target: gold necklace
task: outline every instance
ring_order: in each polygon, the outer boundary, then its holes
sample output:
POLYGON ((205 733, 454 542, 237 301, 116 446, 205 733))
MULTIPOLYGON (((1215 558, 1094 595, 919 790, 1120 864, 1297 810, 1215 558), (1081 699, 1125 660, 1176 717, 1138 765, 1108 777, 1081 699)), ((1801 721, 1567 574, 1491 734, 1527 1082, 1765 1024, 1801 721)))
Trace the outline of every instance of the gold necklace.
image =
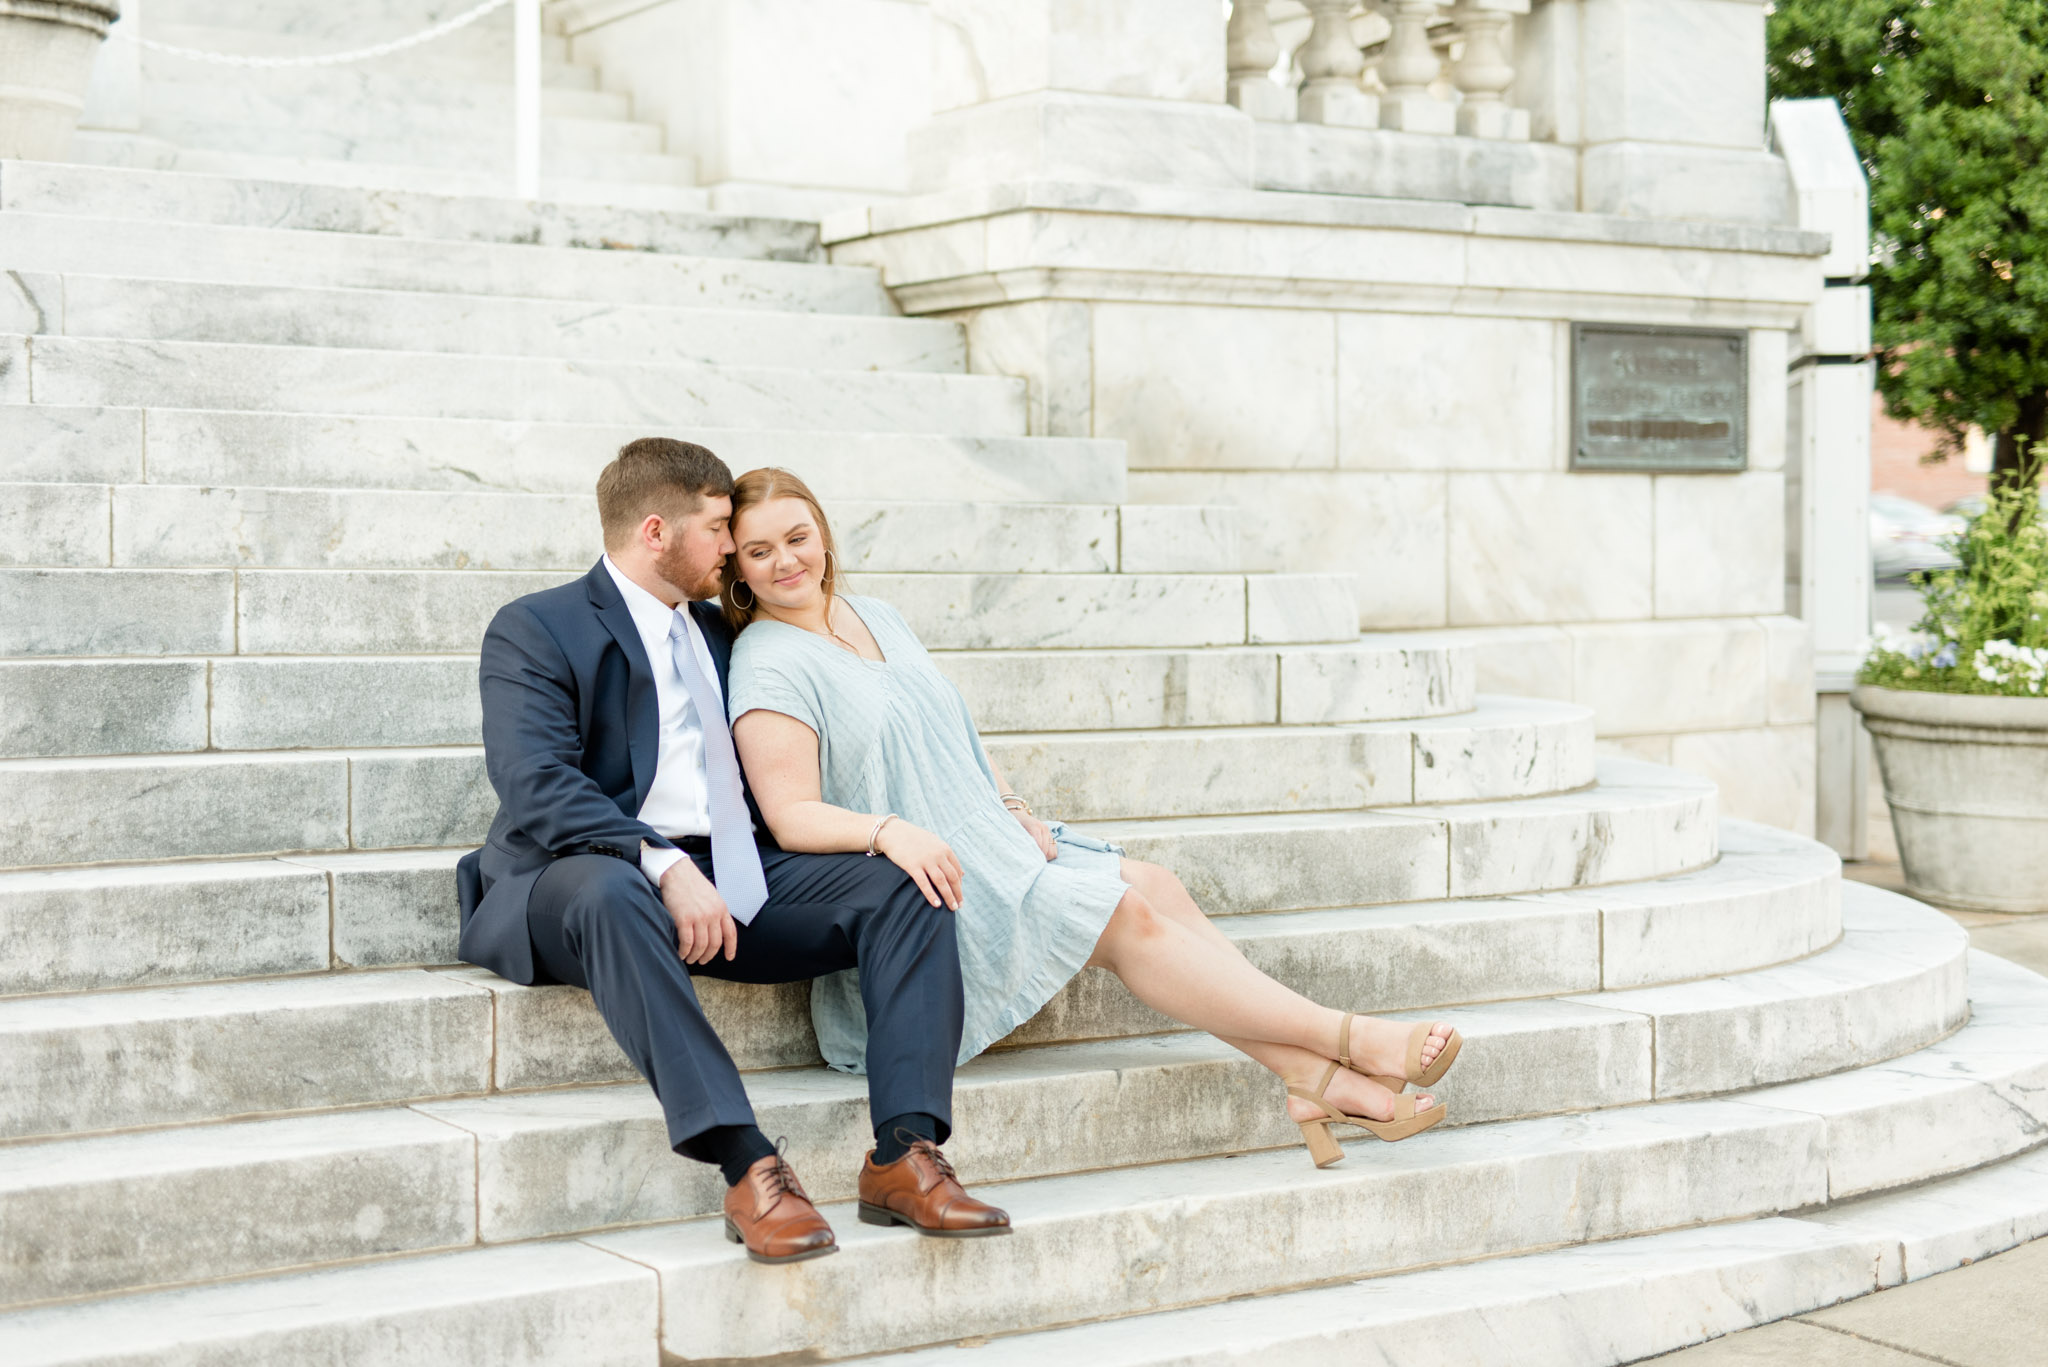
POLYGON ((827 636, 848 651, 861 658, 865 659, 858 648, 832 628, 831 619, 832 610, 838 606, 838 600, 834 598, 829 600, 825 616, 825 631, 821 633, 811 628, 795 623, 790 623, 812 634, 827 636))

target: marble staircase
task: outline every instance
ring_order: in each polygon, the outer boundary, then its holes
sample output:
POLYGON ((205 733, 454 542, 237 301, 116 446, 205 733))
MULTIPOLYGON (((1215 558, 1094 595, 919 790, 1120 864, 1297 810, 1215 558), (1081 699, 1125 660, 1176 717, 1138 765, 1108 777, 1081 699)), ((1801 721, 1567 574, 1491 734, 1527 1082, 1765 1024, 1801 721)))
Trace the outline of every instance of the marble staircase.
POLYGON ((1596 755, 1586 708, 1477 694, 1469 651, 1424 638, 1360 637, 1347 577, 1246 573, 1231 508, 1131 503, 1119 442, 1029 437, 1018 381, 971 373, 954 323, 898 317, 872 271, 824 264, 805 224, 171 172, 0 164, 0 1058, 0 1360, 20 1364, 784 1361, 979 1350, 994 1360, 1225 1364, 1296 1352, 1372 1362, 1377 1333, 1407 1336, 1397 1362, 1621 1362, 1954 1264, 2048 1229, 2048 982, 1980 954, 1928 907, 1844 881, 1832 853, 1798 836, 1718 817, 1712 784, 1666 767, 1596 755), (848 1204, 866 1122, 861 1084, 818 1067, 804 989, 704 984, 703 998, 844 1245, 833 1259, 765 1270, 721 1239, 715 1176, 666 1152, 658 1112, 579 990, 518 987, 454 962, 453 864, 495 810, 479 752, 474 650, 499 603, 583 573, 598 551, 589 483, 620 442, 655 429, 703 439, 737 468, 787 464, 829 500, 853 588, 895 601, 961 686, 1019 791, 1176 872, 1255 963, 1328 1003, 1458 1022, 1469 1040, 1438 1131, 1313 1170, 1264 1072, 1088 972, 960 1077, 952 1157, 1018 1220, 1012 1237, 962 1246, 859 1226, 848 1204))
MULTIPOLYGON (((156 49, 142 53, 139 136, 89 134, 81 143, 86 155, 121 164, 357 187, 503 195, 511 184, 513 153, 512 12, 508 6, 462 28, 415 47, 349 64, 255 68, 223 65, 156 49)), ((549 199, 672 210, 703 210, 694 157, 673 153, 659 124, 634 121, 629 97, 601 89, 597 69, 571 61, 566 39, 550 31, 541 37, 542 188, 549 199)), ((201 52, 288 59, 351 51, 406 37, 472 8, 468 0, 408 0, 404 3, 315 6, 299 0, 149 0, 143 33, 150 42, 201 52)))

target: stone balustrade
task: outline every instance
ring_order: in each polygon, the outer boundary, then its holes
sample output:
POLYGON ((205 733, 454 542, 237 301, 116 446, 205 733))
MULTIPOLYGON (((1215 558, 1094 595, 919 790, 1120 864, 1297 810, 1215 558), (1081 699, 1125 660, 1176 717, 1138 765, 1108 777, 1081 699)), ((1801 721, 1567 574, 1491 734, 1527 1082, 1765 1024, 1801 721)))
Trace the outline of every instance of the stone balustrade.
POLYGON ((1260 120, 1520 141, 1530 138, 1530 114, 1509 101, 1515 78, 1513 24, 1530 12, 1532 0, 1369 0, 1234 0, 1227 26, 1228 98, 1239 109, 1260 120))

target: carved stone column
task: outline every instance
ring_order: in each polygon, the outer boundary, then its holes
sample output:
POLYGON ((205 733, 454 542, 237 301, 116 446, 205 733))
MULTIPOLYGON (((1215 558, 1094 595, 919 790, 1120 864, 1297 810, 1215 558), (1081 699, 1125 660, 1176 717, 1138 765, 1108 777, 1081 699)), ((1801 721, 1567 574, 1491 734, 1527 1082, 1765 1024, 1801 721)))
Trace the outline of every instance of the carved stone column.
POLYGON ((1463 38, 1463 52, 1452 73, 1463 99, 1457 110, 1457 131, 1468 136, 1512 140, 1529 139, 1529 114, 1506 103, 1505 94, 1515 77, 1509 36, 1514 14, 1527 12, 1527 0, 1459 0, 1455 13, 1463 38))
POLYGON ((1455 106, 1431 94, 1430 87, 1441 74, 1442 64, 1430 41, 1427 28, 1439 10, 1436 0, 1380 0, 1380 7, 1392 27, 1378 71, 1388 93, 1380 101, 1380 127, 1413 132, 1447 134, 1456 130, 1455 106))
POLYGON ((69 155, 95 60, 108 29, 120 15, 118 0, 0 0, 0 158, 63 160, 69 155))
POLYGON ((1296 57, 1306 77, 1299 96, 1298 121, 1369 128, 1379 124, 1378 100, 1364 91, 1359 83, 1364 64, 1363 55, 1353 39, 1348 18, 1352 0, 1304 0, 1314 22, 1311 33, 1296 57))
POLYGON ((1282 121, 1287 117, 1285 91, 1269 77, 1281 53, 1269 19, 1269 0, 1234 0, 1227 28, 1228 102, 1254 118, 1282 121))

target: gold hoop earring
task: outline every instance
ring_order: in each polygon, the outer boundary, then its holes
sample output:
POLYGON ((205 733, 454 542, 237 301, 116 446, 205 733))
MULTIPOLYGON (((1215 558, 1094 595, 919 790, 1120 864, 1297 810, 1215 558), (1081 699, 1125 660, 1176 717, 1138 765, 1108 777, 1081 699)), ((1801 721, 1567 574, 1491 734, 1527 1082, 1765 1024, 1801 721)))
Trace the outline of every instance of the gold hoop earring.
POLYGON ((825 580, 828 586, 836 582, 837 574, 836 557, 829 547, 825 552, 827 569, 825 580))
POLYGON ((729 591, 734 606, 741 611, 752 611, 758 601, 749 586, 745 585, 743 581, 736 581, 729 591), (740 604, 737 599, 739 588, 748 587, 750 598, 747 604, 740 604))

